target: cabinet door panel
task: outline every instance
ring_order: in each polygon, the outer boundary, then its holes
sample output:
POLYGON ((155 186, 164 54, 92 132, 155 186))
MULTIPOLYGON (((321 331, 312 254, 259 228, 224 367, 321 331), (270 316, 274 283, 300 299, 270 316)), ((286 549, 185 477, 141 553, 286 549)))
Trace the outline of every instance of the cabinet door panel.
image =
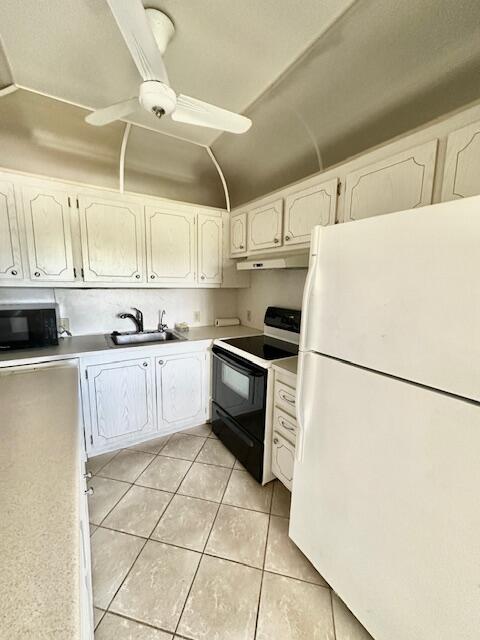
POLYGON ((248 250, 253 251, 280 246, 282 243, 282 208, 283 202, 281 198, 252 210, 248 214, 248 250))
POLYGON ((199 424, 206 419, 206 403, 207 387, 205 375, 205 367, 206 355, 202 353, 196 353, 157 358, 156 374, 157 378, 157 400, 159 429, 167 432, 176 427, 199 424))
POLYGON ((310 236, 313 226, 335 224, 338 179, 328 181, 289 193, 285 199, 284 245, 291 245, 310 242, 310 236))
POLYGON ((198 276, 200 284, 221 284, 222 280, 222 219, 218 217, 204 214, 198 214, 198 276))
POLYGON ((91 366, 87 368, 93 443, 93 448, 105 447, 119 441, 131 439, 135 435, 142 436, 156 430, 156 426, 154 402, 154 378, 153 363, 151 358, 144 358, 91 366))
POLYGON ((295 454, 295 448, 293 444, 276 431, 273 433, 272 450, 272 472, 290 491, 292 487, 295 454))
POLYGON ((231 255, 240 254, 244 253, 246 251, 247 241, 247 212, 242 212, 231 217, 230 222, 230 251, 231 255))
POLYGON ((46 188, 29 188, 22 188, 22 194, 25 219, 30 274, 31 280, 46 281, 75 281, 73 258, 69 199, 67 193, 46 188))
POLYGON ((79 198, 79 206, 85 281, 118 282, 144 282, 144 235, 143 208, 138 204, 126 201, 87 196, 79 198))
POLYGON ((149 282, 182 283, 196 283, 195 260, 195 214, 186 212, 179 212, 150 207, 146 207, 147 266, 149 282))
POLYGON ((2 180, 0 183, 0 279, 5 280, 21 280, 23 275, 21 260, 19 234, 16 207, 13 184, 2 180))
POLYGON ((446 156, 442 190, 442 201, 446 201, 480 194, 480 120, 448 135, 446 156))
POLYGON ((348 174, 346 180, 345 203, 343 215, 343 221, 351 221, 423 206, 431 203, 437 147, 437 139, 348 174))

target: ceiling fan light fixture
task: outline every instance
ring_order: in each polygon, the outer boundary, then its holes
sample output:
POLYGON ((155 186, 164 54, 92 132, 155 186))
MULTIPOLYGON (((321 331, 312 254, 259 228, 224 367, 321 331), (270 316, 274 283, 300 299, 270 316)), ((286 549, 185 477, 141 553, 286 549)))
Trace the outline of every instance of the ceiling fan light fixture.
POLYGON ((148 111, 159 117, 170 114, 175 110, 177 102, 176 94, 171 88, 161 81, 145 81, 140 85, 139 98, 140 104, 148 111))

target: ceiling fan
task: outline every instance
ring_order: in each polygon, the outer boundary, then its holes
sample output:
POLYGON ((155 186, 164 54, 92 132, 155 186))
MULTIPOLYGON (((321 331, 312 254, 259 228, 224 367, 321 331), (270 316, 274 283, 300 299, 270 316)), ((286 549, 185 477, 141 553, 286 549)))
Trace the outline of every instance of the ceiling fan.
POLYGON ((162 56, 175 30, 173 23, 167 15, 157 9, 144 9, 141 0, 106 0, 133 59, 143 80, 139 88, 139 95, 118 103, 94 111, 84 119, 91 125, 102 126, 127 116, 136 110, 139 105, 159 118, 170 116, 174 121, 211 128, 238 134, 246 132, 252 124, 249 118, 182 94, 176 94, 169 84, 167 73, 162 56))

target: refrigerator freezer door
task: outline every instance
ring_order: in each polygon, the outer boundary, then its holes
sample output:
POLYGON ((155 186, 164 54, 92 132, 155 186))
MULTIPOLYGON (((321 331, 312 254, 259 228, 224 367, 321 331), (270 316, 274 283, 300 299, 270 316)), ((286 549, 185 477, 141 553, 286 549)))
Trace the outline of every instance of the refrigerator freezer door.
POLYGON ((477 640, 480 627, 480 506, 478 489, 480 485, 480 409, 479 405, 312 353, 302 355, 305 382, 302 398, 303 406, 304 445, 303 461, 295 463, 290 530, 290 536, 376 640, 477 640))
POLYGON ((301 349, 318 352, 480 401, 480 196, 330 227, 316 227, 313 245, 317 253, 312 259, 304 296, 301 349))

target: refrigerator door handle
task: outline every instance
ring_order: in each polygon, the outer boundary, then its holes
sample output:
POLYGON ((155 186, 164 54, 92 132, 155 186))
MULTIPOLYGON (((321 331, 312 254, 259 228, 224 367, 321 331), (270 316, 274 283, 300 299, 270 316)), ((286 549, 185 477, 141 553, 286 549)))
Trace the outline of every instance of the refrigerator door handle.
POLYGON ((295 457, 297 462, 301 463, 303 459, 304 432, 305 428, 304 415, 305 391, 305 380, 304 373, 306 353, 299 352, 299 357, 297 375, 296 398, 296 404, 297 424, 298 426, 296 438, 295 457))
POLYGON ((299 346, 300 350, 307 348, 307 338, 308 324, 310 300, 313 294, 317 257, 316 254, 310 254, 309 266, 305 283, 302 304, 302 316, 304 320, 301 324, 301 333, 299 346))

